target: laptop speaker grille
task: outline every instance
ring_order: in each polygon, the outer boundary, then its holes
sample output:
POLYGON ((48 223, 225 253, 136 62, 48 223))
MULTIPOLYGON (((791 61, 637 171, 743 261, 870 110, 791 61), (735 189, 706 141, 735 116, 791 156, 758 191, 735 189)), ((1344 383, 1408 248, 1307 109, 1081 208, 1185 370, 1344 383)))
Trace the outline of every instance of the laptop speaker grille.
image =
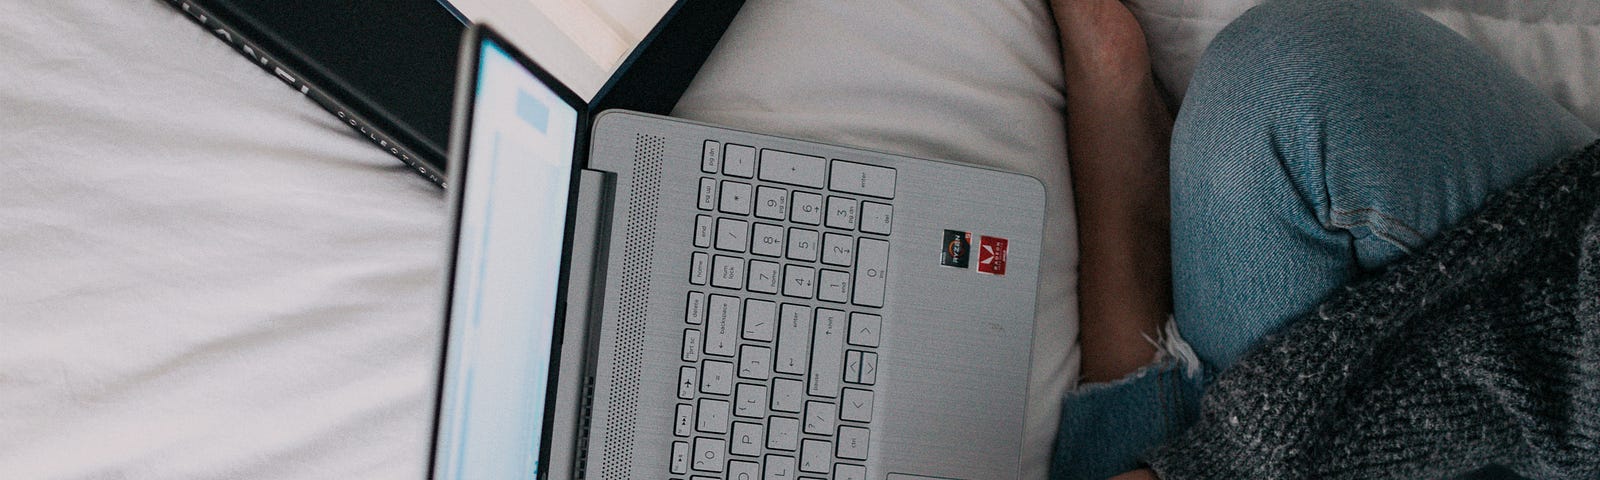
POLYGON ((656 233, 658 198, 665 142, 660 136, 637 134, 634 147, 634 166, 629 205, 620 296, 621 302, 614 348, 614 367, 601 470, 601 478, 608 480, 630 479, 633 454, 642 347, 649 308, 649 291, 656 233))

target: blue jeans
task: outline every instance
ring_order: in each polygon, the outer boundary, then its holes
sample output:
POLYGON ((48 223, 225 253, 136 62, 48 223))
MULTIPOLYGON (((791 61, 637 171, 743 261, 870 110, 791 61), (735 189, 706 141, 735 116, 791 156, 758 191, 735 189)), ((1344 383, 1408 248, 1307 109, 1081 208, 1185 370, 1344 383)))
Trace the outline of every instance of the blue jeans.
POLYGON ((1218 35, 1200 61, 1174 127, 1171 158, 1174 323, 1207 373, 1199 378, 1183 375, 1177 363, 1159 365, 1118 383, 1086 389, 1066 399, 1053 478, 1099 478, 1135 467, 1139 455, 1192 422, 1203 380, 1233 364, 1262 338, 1314 308, 1329 293, 1426 245, 1433 236, 1479 208, 1487 197, 1592 141, 1597 134, 1523 79, 1445 27, 1416 12, 1383 1, 1296 0, 1269 2, 1246 13, 1218 35))

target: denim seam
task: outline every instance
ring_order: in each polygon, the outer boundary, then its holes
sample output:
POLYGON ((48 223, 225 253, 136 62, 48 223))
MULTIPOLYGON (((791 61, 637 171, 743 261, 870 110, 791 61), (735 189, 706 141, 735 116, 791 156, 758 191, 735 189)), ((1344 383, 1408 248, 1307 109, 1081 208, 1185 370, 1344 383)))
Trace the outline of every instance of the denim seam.
POLYGON ((1345 210, 1339 209, 1333 210, 1333 217, 1330 222, 1333 226, 1346 229, 1358 227, 1367 227, 1372 234, 1394 245, 1408 254, 1420 246, 1401 238, 1389 230, 1392 228, 1379 228, 1386 226, 1401 230, 1417 239, 1427 238, 1416 229, 1405 222, 1372 208, 1361 208, 1353 210, 1345 210), (1385 221, 1384 225, 1377 224, 1368 219, 1350 220, 1344 217, 1356 216, 1357 213, 1366 213, 1377 216, 1385 221))

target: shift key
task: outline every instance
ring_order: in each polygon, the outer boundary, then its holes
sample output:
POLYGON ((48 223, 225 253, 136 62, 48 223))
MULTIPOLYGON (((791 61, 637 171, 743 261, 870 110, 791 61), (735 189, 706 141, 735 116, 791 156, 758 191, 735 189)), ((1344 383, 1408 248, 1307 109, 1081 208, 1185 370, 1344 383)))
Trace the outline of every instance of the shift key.
POLYGON ((824 158, 768 149, 762 149, 759 172, 759 178, 763 180, 813 188, 822 188, 825 180, 826 162, 824 158))
POLYGON ((815 312, 812 343, 811 362, 807 383, 809 395, 832 398, 839 394, 843 372, 844 336, 848 327, 845 312, 818 307, 815 312))

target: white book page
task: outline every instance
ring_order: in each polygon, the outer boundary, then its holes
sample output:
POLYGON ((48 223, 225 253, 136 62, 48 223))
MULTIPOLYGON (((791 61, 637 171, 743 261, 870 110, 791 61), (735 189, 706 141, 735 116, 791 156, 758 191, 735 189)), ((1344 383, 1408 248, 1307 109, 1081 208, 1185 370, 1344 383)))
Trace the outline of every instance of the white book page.
POLYGON ((461 12, 469 21, 491 25, 519 49, 586 100, 591 100, 624 60, 673 5, 674 0, 444 0, 461 12))

